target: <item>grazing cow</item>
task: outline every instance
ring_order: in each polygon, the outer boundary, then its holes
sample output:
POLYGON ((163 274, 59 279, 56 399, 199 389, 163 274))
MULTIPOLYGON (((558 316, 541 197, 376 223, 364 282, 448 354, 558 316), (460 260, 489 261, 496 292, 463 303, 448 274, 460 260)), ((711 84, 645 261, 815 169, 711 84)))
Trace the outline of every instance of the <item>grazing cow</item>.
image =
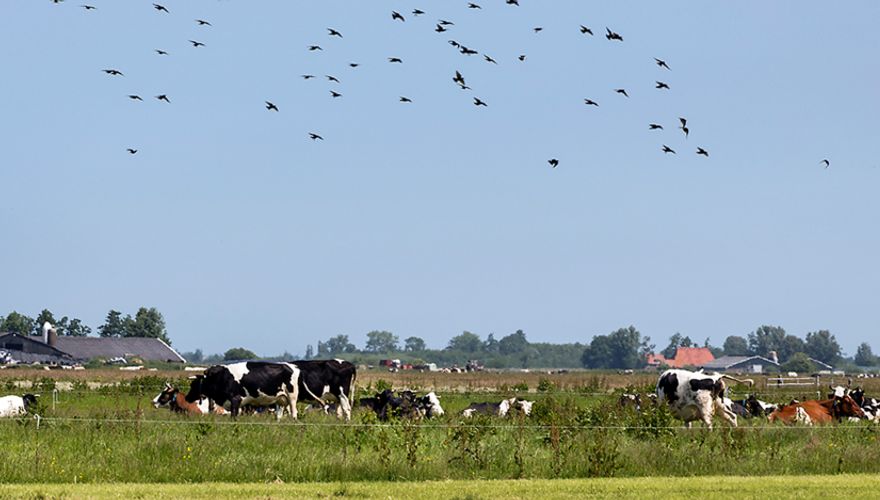
POLYGON ((327 407, 327 398, 337 401, 336 412, 338 418, 344 416, 346 421, 351 420, 351 402, 352 393, 356 379, 356 368, 352 363, 338 359, 328 360, 297 361, 291 364, 300 371, 298 381, 299 397, 305 400, 313 400, 327 407))
POLYGON ((154 408, 168 407, 172 412, 193 415, 207 414, 212 413, 220 415, 226 415, 229 413, 221 405, 212 405, 207 398, 201 398, 194 402, 189 402, 185 400, 185 395, 176 388, 166 382, 164 390, 152 400, 154 408))
POLYGON ((12 395, 0 397, 0 417, 13 417, 26 414, 28 413, 30 407, 36 404, 38 395, 26 394, 22 396, 12 395))
POLYGON ((692 421, 701 420, 708 428, 712 429, 712 419, 717 409, 722 418, 735 428, 737 424, 737 416, 731 409, 725 406, 723 399, 726 388, 723 378, 727 378, 742 383, 753 384, 753 380, 739 380, 724 374, 715 373, 710 374, 679 369, 671 369, 665 371, 658 380, 656 390, 658 402, 667 402, 673 414, 678 418, 684 421, 686 426, 690 428, 692 421))
POLYGON ((818 424, 825 424, 851 417, 862 418, 866 417, 865 413, 848 394, 841 397, 836 396, 825 400, 811 400, 792 404, 780 407, 769 416, 771 422, 780 421, 787 423, 802 423, 807 425, 818 424))
POLYGON ((286 405, 292 418, 297 419, 296 405, 298 394, 298 383, 300 372, 298 367, 289 363, 278 363, 250 361, 208 367, 203 374, 193 377, 190 389, 185 398, 185 402, 194 403, 203 398, 208 398, 221 406, 229 402, 232 416, 237 417, 242 405, 261 406, 276 405, 276 419, 281 420, 286 405))

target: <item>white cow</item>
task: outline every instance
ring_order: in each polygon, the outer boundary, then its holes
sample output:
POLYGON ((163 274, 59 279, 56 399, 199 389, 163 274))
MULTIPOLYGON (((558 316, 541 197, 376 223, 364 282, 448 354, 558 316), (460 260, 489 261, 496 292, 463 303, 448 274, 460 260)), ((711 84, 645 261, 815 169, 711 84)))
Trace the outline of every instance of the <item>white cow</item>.
POLYGON ((13 417, 26 414, 30 406, 36 404, 36 395, 30 394, 26 394, 23 396, 12 395, 8 396, 0 397, 0 417, 13 417))
POLYGON ((701 420, 711 430, 713 417, 716 412, 733 427, 737 427, 737 417, 730 407, 724 404, 724 396, 727 386, 722 379, 727 378, 738 382, 752 384, 753 380, 739 380, 724 374, 714 373, 710 374, 679 369, 672 369, 664 372, 658 380, 656 391, 658 403, 666 401, 674 415, 685 422, 686 426, 690 428, 692 421, 701 420))

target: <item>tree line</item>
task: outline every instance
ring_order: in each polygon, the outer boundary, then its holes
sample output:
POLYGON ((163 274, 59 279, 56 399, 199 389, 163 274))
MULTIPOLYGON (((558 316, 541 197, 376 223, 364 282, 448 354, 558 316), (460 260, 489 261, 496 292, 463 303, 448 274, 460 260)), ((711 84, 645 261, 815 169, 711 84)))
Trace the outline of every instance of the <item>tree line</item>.
MULTIPOLYGON (((104 323, 97 328, 97 334, 101 337, 137 337, 158 338, 171 346, 171 342, 162 314, 154 307, 148 308, 141 306, 133 317, 127 313, 124 317, 120 311, 110 310, 107 315, 104 323)), ((13 311, 5 316, 0 316, 0 332, 7 333, 17 333, 21 335, 42 335, 41 327, 47 321, 54 326, 59 336, 73 336, 80 337, 89 336, 93 330, 77 318, 70 319, 66 315, 57 320, 55 316, 49 309, 43 309, 35 318, 13 311)))

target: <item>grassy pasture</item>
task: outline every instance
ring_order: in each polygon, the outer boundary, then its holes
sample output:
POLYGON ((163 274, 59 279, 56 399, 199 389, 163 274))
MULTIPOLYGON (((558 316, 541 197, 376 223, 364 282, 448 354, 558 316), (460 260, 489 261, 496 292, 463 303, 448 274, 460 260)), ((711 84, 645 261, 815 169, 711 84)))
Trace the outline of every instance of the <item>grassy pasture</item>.
MULTIPOLYGON (((276 423, 270 415, 242 416, 236 423, 225 417, 186 417, 151 407, 150 402, 166 379, 184 383, 183 372, 119 377, 109 370, 103 382, 116 384, 91 389, 85 378, 45 378, 42 371, 24 379, 43 394, 40 423, 30 418, 0 420, 0 476, 5 483, 219 483, 407 481, 693 476, 768 476, 798 474, 880 473, 879 426, 861 422, 812 429, 772 426, 760 420, 741 421, 740 429, 685 430, 662 408, 638 413, 618 408, 615 392, 627 386, 645 390, 652 384, 655 376, 603 374, 452 374, 445 380, 438 374, 372 374, 359 378, 359 387, 373 389, 386 384, 439 390, 448 415, 432 421, 379 423, 370 412, 357 412, 351 424, 343 424, 328 416, 306 413, 299 422, 276 423), (492 401, 516 393, 537 401, 532 418, 464 420, 456 415, 471 401, 492 401), (67 382, 72 391, 61 391, 55 411, 51 407, 52 385, 67 382)), ((767 399, 781 401, 815 392, 816 387, 769 393, 767 399)), ((0 379, 7 389, 20 379, 0 379)))
POLYGON ((828 476, 769 476, 761 477, 711 476, 672 481, 667 478, 635 478, 487 481, 481 480, 410 482, 282 483, 244 483, 170 484, 0 485, 0 496, 7 498, 179 498, 208 499, 229 497, 244 498, 418 498, 422 500, 491 499, 529 499, 538 497, 560 499, 596 498, 600 499, 651 498, 702 499, 706 498, 773 499, 833 498, 857 489, 862 492, 877 491, 880 486, 880 476, 863 474, 828 476))

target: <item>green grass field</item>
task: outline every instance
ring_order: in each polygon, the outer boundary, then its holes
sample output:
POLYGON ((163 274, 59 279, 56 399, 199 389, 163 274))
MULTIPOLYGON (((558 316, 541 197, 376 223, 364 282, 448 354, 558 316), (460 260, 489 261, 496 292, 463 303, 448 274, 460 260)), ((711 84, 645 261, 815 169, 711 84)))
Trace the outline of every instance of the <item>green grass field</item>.
POLYGON ((880 485, 880 475, 837 475, 833 476, 775 476, 757 477, 719 476, 670 479, 666 477, 593 479, 395 482, 316 483, 288 484, 223 483, 175 484, 0 485, 0 497, 10 498, 226 498, 416 498, 420 500, 509 499, 655 498, 700 499, 710 498, 767 499, 839 498, 855 495, 861 498, 875 498, 880 485))

